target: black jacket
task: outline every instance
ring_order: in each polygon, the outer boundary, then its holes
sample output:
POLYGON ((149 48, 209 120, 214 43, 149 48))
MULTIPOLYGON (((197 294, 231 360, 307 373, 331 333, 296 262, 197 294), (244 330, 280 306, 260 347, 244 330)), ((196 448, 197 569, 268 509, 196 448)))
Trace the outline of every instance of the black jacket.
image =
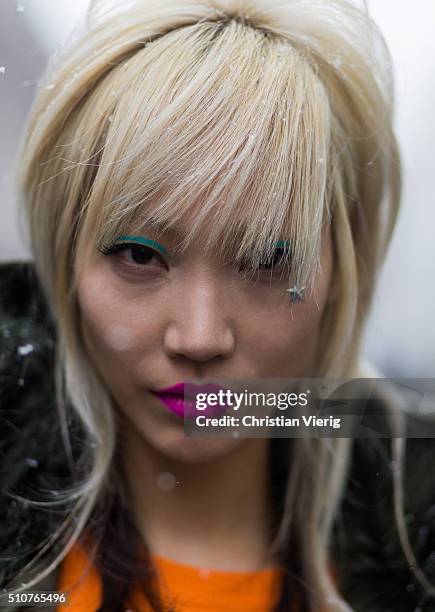
MULTIPOLYGON (((52 531, 67 510, 60 508, 32 508, 14 496, 35 497, 35 492, 65 487, 73 482, 63 446, 54 395, 55 327, 51 321, 31 263, 9 263, 0 265, 0 572, 0 589, 5 588, 32 557, 36 546, 52 531)), ((399 543, 393 511, 390 438, 369 439, 354 440, 351 468, 334 530, 334 553, 338 569, 341 592, 357 612, 435 612, 435 598, 427 595, 413 575, 399 543)), ((415 555, 431 584, 435 584, 435 429, 428 423, 428 438, 408 438, 405 473, 405 510, 407 526, 415 555)), ((56 590, 56 571, 49 579, 32 590, 56 590)), ((73 451, 80 455, 80 426, 76 425, 73 451)))

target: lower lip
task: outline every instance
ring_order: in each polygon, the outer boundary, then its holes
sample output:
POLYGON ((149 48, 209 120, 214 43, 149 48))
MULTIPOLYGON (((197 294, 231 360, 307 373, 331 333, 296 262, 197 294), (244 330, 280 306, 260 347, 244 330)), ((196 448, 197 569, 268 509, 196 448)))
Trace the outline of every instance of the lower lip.
POLYGON ((183 396, 179 395, 160 393, 153 393, 167 409, 181 418, 193 418, 198 415, 215 416, 222 414, 226 410, 226 406, 216 405, 218 406, 211 405, 207 405, 205 409, 199 410, 195 407, 194 399, 184 398, 183 396))

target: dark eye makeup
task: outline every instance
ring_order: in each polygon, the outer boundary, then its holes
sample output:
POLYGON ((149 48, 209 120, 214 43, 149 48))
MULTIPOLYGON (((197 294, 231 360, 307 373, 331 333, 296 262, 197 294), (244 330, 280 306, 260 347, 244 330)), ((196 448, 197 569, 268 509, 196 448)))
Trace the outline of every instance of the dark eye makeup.
MULTIPOLYGON (((103 255, 114 255, 122 253, 128 253, 127 265, 135 265, 145 267, 149 265, 152 261, 154 257, 167 268, 167 263, 161 253, 154 249, 137 242, 128 242, 116 242, 109 246, 103 246, 98 249, 103 255)), ((260 260, 258 268, 254 271, 250 262, 242 263, 239 267, 239 272, 259 272, 264 271, 273 272, 274 269, 279 271, 283 270, 286 264, 288 265, 290 252, 288 244, 283 242, 274 248, 272 252, 260 260)))
POLYGON ((129 264, 135 264, 141 266, 146 266, 152 261, 154 257, 166 266, 164 259, 157 251, 146 246, 133 243, 123 242, 121 243, 115 243, 108 247, 102 247, 98 249, 104 255, 113 255, 125 252, 130 254, 128 261, 129 264))
MULTIPOLYGON (((282 246, 276 246, 272 252, 260 259, 257 271, 264 271, 283 270, 285 266, 289 264, 290 249, 286 244, 282 246)), ((243 263, 239 268, 240 271, 252 270, 252 264, 248 263, 243 263)))

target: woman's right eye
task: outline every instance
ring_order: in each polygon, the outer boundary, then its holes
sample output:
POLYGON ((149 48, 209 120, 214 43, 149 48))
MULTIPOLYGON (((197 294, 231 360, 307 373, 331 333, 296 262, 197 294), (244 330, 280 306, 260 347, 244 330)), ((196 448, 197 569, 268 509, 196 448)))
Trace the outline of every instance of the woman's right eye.
POLYGON ((119 259, 127 265, 141 267, 150 267, 156 265, 166 265, 161 255, 151 248, 141 245, 130 243, 118 243, 120 244, 115 244, 110 247, 104 247, 99 251, 106 255, 120 255, 119 259), (156 261, 152 262, 154 258, 156 261))

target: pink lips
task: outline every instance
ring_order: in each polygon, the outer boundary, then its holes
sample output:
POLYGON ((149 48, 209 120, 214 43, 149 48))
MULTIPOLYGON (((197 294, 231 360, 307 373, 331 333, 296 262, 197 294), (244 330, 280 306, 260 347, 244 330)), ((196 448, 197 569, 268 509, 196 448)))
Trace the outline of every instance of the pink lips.
POLYGON ((216 416, 225 412, 227 406, 223 405, 212 405, 207 404, 205 409, 198 409, 195 404, 195 395, 199 393, 217 393, 221 390, 227 390, 216 385, 210 384, 198 385, 191 383, 178 383, 173 386, 161 389, 153 392, 166 408, 181 418, 188 417, 194 417, 199 415, 212 416, 216 416))

